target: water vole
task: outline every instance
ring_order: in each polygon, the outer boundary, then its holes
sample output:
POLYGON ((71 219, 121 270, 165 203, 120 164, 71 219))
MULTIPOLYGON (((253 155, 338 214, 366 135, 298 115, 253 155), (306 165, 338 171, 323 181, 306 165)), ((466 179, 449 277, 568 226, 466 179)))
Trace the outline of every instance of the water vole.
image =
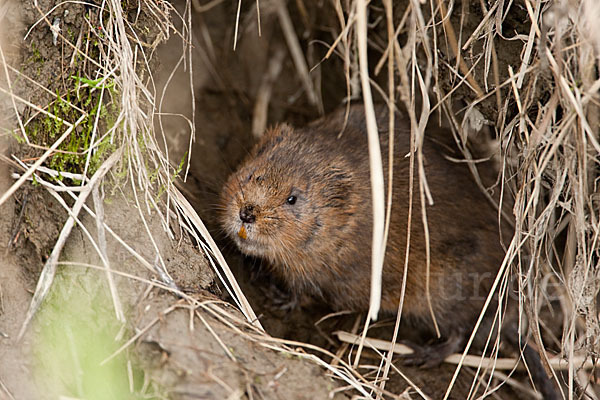
MULTIPOLYGON (((362 106, 354 106, 342 135, 344 116, 343 109, 300 129, 283 124, 270 129, 224 186, 221 197, 222 224, 226 232, 244 253, 266 259, 271 270, 295 292, 317 295, 337 310, 367 311, 369 302, 372 213, 367 137, 362 106)), ((426 208, 430 238, 430 283, 431 305, 444 340, 434 353, 439 360, 460 348, 477 317, 504 255, 499 239, 497 214, 476 185, 466 165, 450 161, 445 157, 451 150, 438 142, 426 139, 423 146, 426 177, 435 204, 426 208)), ((410 129, 408 120, 399 114, 396 120, 392 216, 383 272, 382 311, 392 313, 398 311, 405 257, 409 195, 409 169, 410 129)), ((415 172, 411 242, 403 317, 421 327, 434 328, 426 296, 426 271, 425 240, 418 194, 418 178, 415 172)), ((380 108, 378 114, 382 153, 387 155, 387 108, 380 108)), ((433 128, 425 136, 450 141, 450 132, 433 128)))

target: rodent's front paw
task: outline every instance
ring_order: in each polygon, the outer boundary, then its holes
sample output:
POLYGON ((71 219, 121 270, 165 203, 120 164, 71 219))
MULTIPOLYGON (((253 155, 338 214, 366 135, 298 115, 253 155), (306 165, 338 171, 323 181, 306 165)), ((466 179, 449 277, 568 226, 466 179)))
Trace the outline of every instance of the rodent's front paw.
POLYGON ((301 308, 301 296, 294 292, 283 290, 276 285, 272 283, 269 288, 269 294, 273 305, 278 309, 283 311, 290 312, 301 308))
POLYGON ((460 351, 463 340, 462 335, 454 334, 446 338, 431 344, 419 345, 409 341, 401 341, 401 343, 409 347, 413 350, 413 353, 400 356, 400 361, 403 365, 412 366, 417 366, 423 368, 430 368, 439 366, 447 357, 456 352, 460 351))

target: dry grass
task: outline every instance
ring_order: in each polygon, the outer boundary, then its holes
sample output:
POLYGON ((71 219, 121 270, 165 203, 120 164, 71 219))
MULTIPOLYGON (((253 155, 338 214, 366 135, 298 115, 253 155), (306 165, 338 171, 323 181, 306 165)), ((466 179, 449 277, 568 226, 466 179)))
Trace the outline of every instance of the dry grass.
MULTIPOLYGON (((371 316, 377 316, 381 270, 391 198, 383 184, 382 160, 378 149, 371 90, 386 94, 391 109, 397 101, 402 102, 409 114, 415 151, 410 154, 411 172, 420 178, 418 187, 410 189, 415 201, 425 204, 431 201, 420 147, 427 123, 434 110, 441 110, 451 122, 459 146, 469 161, 470 115, 481 115, 497 134, 501 178, 495 190, 513 209, 504 213, 516 229, 493 289, 505 297, 509 279, 517 279, 521 312, 527 316, 530 334, 539 349, 559 348, 560 354, 543 356, 549 371, 556 370, 560 359, 566 360, 565 396, 572 399, 578 389, 597 399, 590 386, 590 359, 600 353, 597 300, 600 287, 599 249, 600 221, 598 202, 599 111, 600 7, 595 0, 558 3, 530 0, 508 5, 502 0, 469 2, 470 9, 483 17, 476 28, 469 30, 461 16, 467 6, 440 0, 383 1, 384 10, 371 10, 371 15, 381 15, 387 37, 380 43, 368 36, 367 8, 377 6, 362 0, 351 1, 348 9, 340 0, 326 4, 339 19, 339 31, 332 34, 328 56, 338 55, 343 60, 349 98, 363 97, 369 130, 375 212, 371 316), (501 67, 503 37, 515 34, 501 30, 503 23, 522 5, 528 19, 519 34, 521 64, 501 67), (553 312, 561 318, 562 335, 555 337, 543 316, 553 312), (367 71, 375 65, 377 74, 387 65, 387 88, 379 88, 367 71), (381 45, 381 59, 368 59, 368 45, 381 45), (552 337, 556 343, 544 343, 542 337, 552 337), (457 100, 463 100, 464 110, 457 110, 457 100)), ((124 243, 141 265, 161 275, 164 288, 203 308, 247 338, 266 347, 305 357, 323 366, 347 385, 341 390, 353 390, 365 398, 393 398, 385 389, 386 378, 392 369, 391 352, 384 353, 376 375, 367 375, 360 367, 360 348, 352 366, 338 356, 305 344, 277 340, 265 334, 219 250, 199 217, 174 185, 172 177, 178 171, 157 141, 167 144, 164 132, 155 132, 151 119, 160 116, 158 96, 153 92, 149 59, 157 44, 174 31, 171 18, 182 18, 184 29, 176 33, 189 43, 181 61, 188 66, 192 91, 191 14, 219 6, 221 2, 188 1, 184 15, 180 15, 166 2, 143 2, 155 16, 159 37, 155 43, 143 43, 127 24, 120 1, 112 0, 102 3, 106 10, 104 50, 99 59, 90 59, 81 41, 71 42, 58 32, 58 36, 98 69, 102 81, 113 80, 120 95, 119 113, 113 130, 103 133, 96 125, 80 187, 53 186, 45 181, 41 164, 80 122, 66 120, 64 134, 18 177, 12 188, 0 198, 0 205, 32 176, 52 193, 64 192, 75 200, 74 207, 61 202, 71 215, 40 279, 27 321, 36 311, 51 286, 62 245, 82 210, 97 218, 98 242, 94 242, 109 283, 114 275, 102 242, 106 232, 114 234, 98 214, 83 205, 87 196, 92 192, 97 210, 102 209, 97 186, 119 160, 135 195, 136 210, 157 210, 167 231, 173 210, 183 231, 197 239, 247 320, 237 320, 214 304, 197 304, 178 290, 168 275, 163 259, 146 260, 124 243), (92 177, 88 174, 89 158, 107 134, 118 148, 92 177), (322 354, 322 358, 293 350, 297 345, 322 354), (162 187, 167 195, 158 203, 154 194, 162 187)), ((261 15, 276 13, 309 103, 322 110, 321 97, 310 73, 311 67, 301 49, 286 2, 259 2, 261 15)), ((457 363, 455 379, 467 359, 474 368, 473 386, 481 385, 490 396, 501 381, 486 378, 497 374, 498 365, 492 362, 478 366, 466 351, 452 360, 457 363)), ((264 127, 271 86, 279 73, 282 56, 276 56, 264 84, 264 98, 255 112, 257 131, 264 127)), ((11 92, 10 85, 2 91, 9 95, 16 112, 19 103, 35 112, 59 118, 43 106, 35 105, 11 92)), ((116 288, 111 284, 115 315, 125 320, 116 288)), ((18 117, 18 132, 26 143, 33 143, 25 131, 28 122, 18 117)), ((0 52, 6 78, 10 67, 0 52)), ((52 24, 40 10, 40 24, 52 24)), ((408 382, 422 398, 427 398, 413 382, 408 382)), ((427 221, 425 206, 422 215, 413 216, 427 221)), ((475 175, 476 163, 469 163, 475 175)), ((487 305, 496 300, 490 294, 487 305)))

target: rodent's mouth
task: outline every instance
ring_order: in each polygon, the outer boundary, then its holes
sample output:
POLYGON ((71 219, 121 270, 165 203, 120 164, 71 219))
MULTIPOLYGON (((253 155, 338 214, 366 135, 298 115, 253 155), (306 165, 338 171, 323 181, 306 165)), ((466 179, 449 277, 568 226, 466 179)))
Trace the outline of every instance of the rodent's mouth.
POLYGON ((261 256, 264 252, 265 246, 259 239, 258 241, 254 226, 248 224, 240 223, 233 226, 229 234, 234 241, 243 253, 255 256, 261 256))

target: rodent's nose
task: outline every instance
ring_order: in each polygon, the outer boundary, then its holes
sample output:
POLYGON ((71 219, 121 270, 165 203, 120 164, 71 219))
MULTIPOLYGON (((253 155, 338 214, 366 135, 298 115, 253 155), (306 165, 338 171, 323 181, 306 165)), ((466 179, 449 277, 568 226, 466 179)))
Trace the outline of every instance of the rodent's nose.
POLYGON ((239 216, 242 221, 248 223, 254 223, 256 219, 256 217, 254 213, 254 206, 252 205, 244 205, 240 210, 239 216))

